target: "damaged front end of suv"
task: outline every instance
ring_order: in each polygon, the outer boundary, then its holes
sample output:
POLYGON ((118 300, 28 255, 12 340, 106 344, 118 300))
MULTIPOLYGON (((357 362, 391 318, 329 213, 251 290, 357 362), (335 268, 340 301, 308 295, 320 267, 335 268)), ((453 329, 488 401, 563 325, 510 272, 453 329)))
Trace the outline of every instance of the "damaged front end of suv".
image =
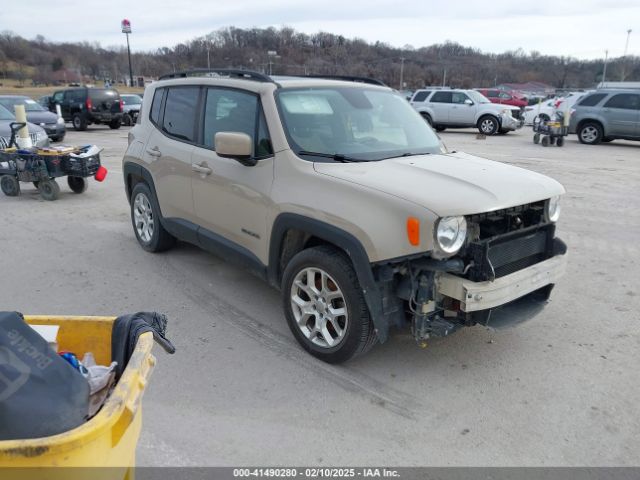
POLYGON ((566 262, 566 244, 555 236, 555 224, 560 214, 559 196, 544 200, 485 213, 440 218, 433 227, 434 248, 432 252, 378 263, 372 267, 382 296, 382 316, 389 326, 404 327, 408 321, 416 341, 422 345, 429 338, 447 336, 465 326, 481 325, 497 328, 518 323, 533 317, 545 306, 556 281, 564 274, 566 262))

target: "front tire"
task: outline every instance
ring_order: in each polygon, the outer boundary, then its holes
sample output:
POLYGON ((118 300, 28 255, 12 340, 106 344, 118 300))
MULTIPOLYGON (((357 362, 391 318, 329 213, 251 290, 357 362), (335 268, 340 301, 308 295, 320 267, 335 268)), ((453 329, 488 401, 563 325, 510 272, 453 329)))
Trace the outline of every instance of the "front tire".
POLYGON ((85 192, 88 187, 88 183, 86 179, 82 177, 68 176, 67 181, 69 187, 73 192, 77 194, 81 194, 85 192))
POLYGON ((586 122, 580 126, 577 133, 579 141, 584 144, 591 145, 595 145, 601 142, 603 138, 603 131, 602 127, 599 123, 593 122, 586 122))
POLYGON ((131 218, 135 236, 138 242, 143 249, 150 252, 160 252, 171 248, 175 243, 175 238, 165 230, 160 221, 159 207, 155 197, 145 183, 138 183, 134 188, 131 197, 131 218))
POLYGON ((40 195, 44 200, 49 201, 54 201, 58 199, 60 195, 60 188, 58 184, 55 179, 45 179, 38 182, 38 188, 40 195))
POLYGON ((486 116, 481 117, 478 122, 477 127, 480 133, 488 136, 493 135, 499 130, 499 124, 498 120, 494 117, 489 115, 484 115, 486 116))
POLYGON ((294 336, 303 348, 312 355, 326 362, 335 364, 344 362, 367 351, 378 341, 363 294, 349 257, 341 251, 329 246, 320 246, 304 250, 293 257, 285 269, 282 285, 283 305, 288 324, 294 336))

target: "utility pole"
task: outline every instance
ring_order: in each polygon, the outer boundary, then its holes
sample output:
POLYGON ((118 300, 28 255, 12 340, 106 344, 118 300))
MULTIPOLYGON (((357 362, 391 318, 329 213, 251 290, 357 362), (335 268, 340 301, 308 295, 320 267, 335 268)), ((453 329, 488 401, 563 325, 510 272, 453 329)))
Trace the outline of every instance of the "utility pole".
POLYGON ((130 82, 130 86, 132 87, 134 86, 133 81, 131 58, 129 39, 129 35, 132 31, 130 21, 127 19, 123 19, 121 23, 121 27, 122 33, 126 34, 127 45, 128 57, 129 70, 130 82))
POLYGON ((447 71, 446 66, 443 71, 443 78, 442 87, 445 87, 446 85, 446 81, 447 71))
POLYGON ((400 91, 403 90, 404 86, 403 76, 404 68, 405 57, 400 57, 401 62, 400 75, 400 82, 399 89, 400 91))
POLYGON ((602 79, 602 87, 605 88, 607 66, 608 60, 608 50, 605 50, 605 56, 603 72, 602 79))
POLYGON ((622 61, 622 68, 621 81, 624 81, 625 77, 626 63, 626 59, 629 42, 630 33, 632 32, 632 29, 628 29, 627 32, 627 36, 626 41, 623 58, 622 61))
POLYGON ((210 62, 210 45, 208 41, 207 44, 207 67, 209 71, 211 69, 210 62))

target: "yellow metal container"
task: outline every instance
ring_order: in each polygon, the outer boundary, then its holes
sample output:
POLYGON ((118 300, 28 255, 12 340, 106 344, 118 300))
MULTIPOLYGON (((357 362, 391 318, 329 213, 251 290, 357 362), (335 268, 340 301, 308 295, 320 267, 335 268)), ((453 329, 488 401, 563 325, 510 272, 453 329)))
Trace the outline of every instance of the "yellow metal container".
MULTIPOLYGON (((151 353, 153 342, 152 332, 141 334, 127 366, 112 393, 98 413, 88 422, 70 431, 52 436, 33 439, 0 441, 0 478, 10 475, 14 478, 42 478, 42 472, 23 470, 7 471, 4 467, 91 467, 91 473, 83 469, 60 470, 60 478, 70 479, 77 478, 132 478, 132 468, 135 464, 135 452, 142 425, 141 401, 149 377, 155 363, 155 358, 151 353), (93 467, 113 467, 106 469, 97 469, 93 467)), ((25 320, 31 324, 60 326, 58 337, 59 350, 73 351, 80 356, 93 351, 97 364, 107 365, 111 364, 111 334, 115 317, 81 317, 25 316, 25 320)), ((47 478, 58 478, 54 471, 48 470, 47 478)))

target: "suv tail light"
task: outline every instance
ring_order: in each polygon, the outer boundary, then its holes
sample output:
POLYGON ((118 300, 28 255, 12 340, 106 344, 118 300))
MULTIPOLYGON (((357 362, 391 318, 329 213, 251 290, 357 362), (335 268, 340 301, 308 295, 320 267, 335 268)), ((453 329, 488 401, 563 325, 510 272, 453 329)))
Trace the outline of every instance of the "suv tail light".
POLYGON ((124 103, 122 99, 121 100, 120 98, 119 103, 120 112, 123 112, 124 103))
POLYGON ((92 110, 92 102, 91 98, 87 98, 85 103, 88 110, 92 110))

